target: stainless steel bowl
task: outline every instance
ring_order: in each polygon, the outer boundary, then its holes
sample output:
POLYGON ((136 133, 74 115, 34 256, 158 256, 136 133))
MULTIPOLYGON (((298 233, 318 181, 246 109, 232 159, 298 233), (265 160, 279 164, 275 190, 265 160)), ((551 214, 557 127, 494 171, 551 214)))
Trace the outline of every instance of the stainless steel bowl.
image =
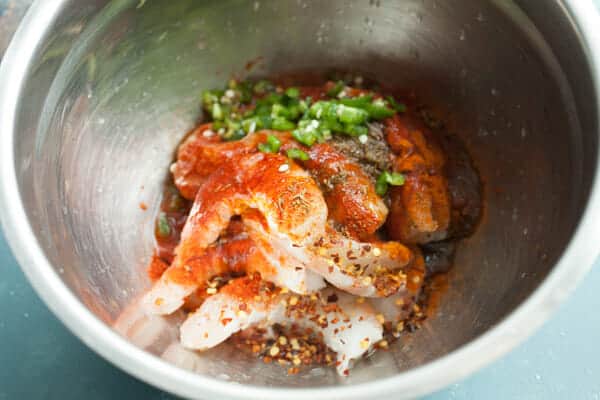
POLYGON ((55 0, 35 2, 18 31, 2 63, 0 86, 0 210, 3 227, 20 264, 42 298, 64 323, 88 345, 121 368, 150 383, 177 394, 195 398, 328 399, 395 398, 418 396, 461 378, 509 350, 539 326, 564 299, 596 258, 600 231, 598 60, 600 56, 599 17, 590 1, 459 1, 412 0, 400 1, 234 1, 55 0), (166 362, 159 357, 174 336, 163 324, 150 340, 119 336, 110 326, 149 285, 144 269, 151 251, 154 207, 144 213, 137 205, 142 201, 155 207, 175 145, 199 115, 198 95, 201 89, 220 85, 230 74, 243 74, 246 61, 261 57, 252 73, 259 74, 311 68, 338 67, 361 72, 415 91, 469 146, 485 179, 486 214, 477 234, 461 245, 447 291, 435 316, 419 331, 361 363, 346 380, 319 369, 289 377, 284 370, 244 357, 226 346, 180 363, 193 372, 166 362))

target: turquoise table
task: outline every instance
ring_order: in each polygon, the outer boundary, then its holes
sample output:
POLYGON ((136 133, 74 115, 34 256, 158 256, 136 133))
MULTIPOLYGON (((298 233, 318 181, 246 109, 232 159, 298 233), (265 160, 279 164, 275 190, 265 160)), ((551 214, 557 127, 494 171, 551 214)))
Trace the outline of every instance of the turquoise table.
MULTIPOLYGON (((86 347, 65 328, 47 309, 30 287, 0 233, 0 399, 35 399, 88 400, 138 398, 147 400, 172 399, 170 395, 159 391, 125 374, 102 359, 86 347)), ((467 379, 428 397, 429 400, 460 399, 525 399, 530 400, 579 399, 600 400, 600 262, 593 270, 562 309, 535 335, 510 354, 467 379)), ((9 35, 31 0, 0 0, 0 56, 9 35)))

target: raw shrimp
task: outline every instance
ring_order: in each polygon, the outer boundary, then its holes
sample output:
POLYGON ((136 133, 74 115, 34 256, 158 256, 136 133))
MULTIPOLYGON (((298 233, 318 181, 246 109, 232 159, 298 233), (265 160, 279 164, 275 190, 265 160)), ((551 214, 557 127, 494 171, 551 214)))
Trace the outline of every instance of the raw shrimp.
POLYGON ((348 236, 354 238, 369 238, 386 221, 388 210, 381 197, 377 195, 372 181, 359 165, 351 160, 328 144, 316 144, 306 150, 310 158, 302 164, 313 175, 322 188, 328 206, 330 219, 338 223, 342 231, 348 236))
POLYGON ((390 214, 387 224, 388 232, 393 239, 400 240, 404 243, 426 243, 447 238, 450 219, 450 199, 447 182, 443 172, 445 160, 444 155, 431 137, 427 135, 424 127, 411 127, 406 118, 397 115, 385 120, 385 129, 386 139, 396 156, 394 170, 404 174, 406 178, 403 186, 392 188, 390 193, 391 203, 390 214))
POLYGON ((282 316, 277 316, 278 312, 283 314, 284 308, 279 302, 279 295, 281 290, 272 286, 255 275, 234 279, 220 289, 219 293, 207 298, 195 312, 191 313, 181 327, 181 342, 184 347, 201 350, 211 348, 224 341, 234 333, 272 317, 277 321, 281 320, 282 316))
POLYGON ((176 184, 184 197, 192 198, 209 175, 228 160, 239 155, 258 152, 257 145, 266 141, 269 135, 275 136, 283 144, 280 151, 285 152, 292 148, 300 148, 310 156, 308 160, 299 162, 316 180, 322 190, 329 209, 329 217, 337 223, 346 235, 355 238, 368 238, 385 222, 388 210, 382 199, 376 194, 372 180, 357 163, 351 160, 327 144, 317 144, 307 148, 298 144, 288 132, 262 130, 249 135, 237 142, 222 142, 210 129, 210 124, 205 124, 196 129, 184 142, 178 150, 178 157, 171 169, 176 184))
MULTIPOLYGON (((236 158, 211 175, 198 192, 189 217, 183 230, 174 261, 147 295, 145 301, 151 313, 170 314, 182 305, 185 298, 216 273, 223 272, 216 260, 205 259, 208 247, 216 241, 234 216, 248 214, 254 219, 259 218, 259 222, 271 237, 289 239, 292 245, 301 246, 311 243, 323 235, 327 216, 327 207, 320 191, 311 177, 291 160, 278 155, 259 153, 236 158), (216 261, 216 266, 208 262, 216 261)), ((258 261, 254 268, 267 277, 271 277, 283 286, 300 293, 305 293, 323 288, 323 281, 305 268, 292 267, 283 261, 275 265, 271 256, 269 261, 265 256, 266 252, 260 252, 258 261)))
POLYGON ((415 256, 411 250, 398 242, 361 242, 347 237, 328 226, 325 234, 312 244, 305 246, 294 245, 287 237, 272 237, 256 222, 248 220, 247 227, 251 235, 257 242, 270 244, 270 249, 276 249, 279 254, 285 255, 286 264, 296 269, 304 267, 323 277, 332 285, 353 294, 368 297, 378 297, 391 295, 407 288, 407 279, 414 280, 422 275, 422 271, 417 274, 413 261, 415 256))
POLYGON ((175 184, 183 197, 193 200, 202 185, 212 173, 226 162, 234 157, 257 152, 257 145, 265 141, 268 135, 268 131, 263 131, 250 135, 239 141, 222 142, 220 138, 212 129, 212 122, 201 125, 194 129, 178 148, 176 163, 172 163, 171 170, 175 184))
POLYGON ((425 269, 415 267, 414 259, 419 255, 398 242, 391 241, 385 242, 361 242, 350 239, 329 228, 327 234, 315 244, 313 262, 309 264, 311 269, 321 275, 334 286, 352 294, 367 297, 385 297, 400 292, 404 292, 409 285, 409 281, 421 280, 425 269))

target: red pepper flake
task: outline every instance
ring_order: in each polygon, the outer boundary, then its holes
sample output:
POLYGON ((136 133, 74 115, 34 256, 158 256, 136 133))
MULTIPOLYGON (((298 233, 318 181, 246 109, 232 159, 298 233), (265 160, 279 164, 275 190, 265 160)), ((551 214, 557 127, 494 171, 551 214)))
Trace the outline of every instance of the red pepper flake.
POLYGON ((336 293, 329 295, 327 298, 327 302, 329 303, 333 303, 338 301, 338 297, 336 293))
POLYGON ((140 202, 139 205, 140 209, 144 211, 146 211, 148 207, 146 203, 144 202, 140 202))
POLYGON ((238 308, 240 311, 244 311, 247 310, 247 304, 245 303, 240 303, 238 307, 238 308))
POLYGON ((338 305, 334 303, 330 303, 332 304, 327 304, 322 307, 325 312, 327 313, 336 311, 338 309, 338 305))
POLYGON ((347 376, 349 375, 349 370, 347 369, 346 368, 343 372, 344 375, 347 376))
POLYGON ((221 321, 222 325, 225 326, 232 321, 232 318, 223 318, 221 321))

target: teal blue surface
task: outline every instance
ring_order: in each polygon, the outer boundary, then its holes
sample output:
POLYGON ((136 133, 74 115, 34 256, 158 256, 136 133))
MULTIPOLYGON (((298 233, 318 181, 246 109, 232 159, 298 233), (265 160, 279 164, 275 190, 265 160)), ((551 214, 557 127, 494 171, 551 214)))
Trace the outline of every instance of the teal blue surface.
MULTIPOLYGON (((87 348, 58 321, 38 298, 24 277, 0 234, 0 399, 37 399, 94 400, 114 398, 172 399, 169 395, 154 389, 119 371, 87 348)), ((600 267, 598 263, 565 305, 539 332, 507 356, 462 382, 457 383, 427 398, 431 400, 454 399, 562 399, 566 398, 600 400, 600 295, 600 267)))

